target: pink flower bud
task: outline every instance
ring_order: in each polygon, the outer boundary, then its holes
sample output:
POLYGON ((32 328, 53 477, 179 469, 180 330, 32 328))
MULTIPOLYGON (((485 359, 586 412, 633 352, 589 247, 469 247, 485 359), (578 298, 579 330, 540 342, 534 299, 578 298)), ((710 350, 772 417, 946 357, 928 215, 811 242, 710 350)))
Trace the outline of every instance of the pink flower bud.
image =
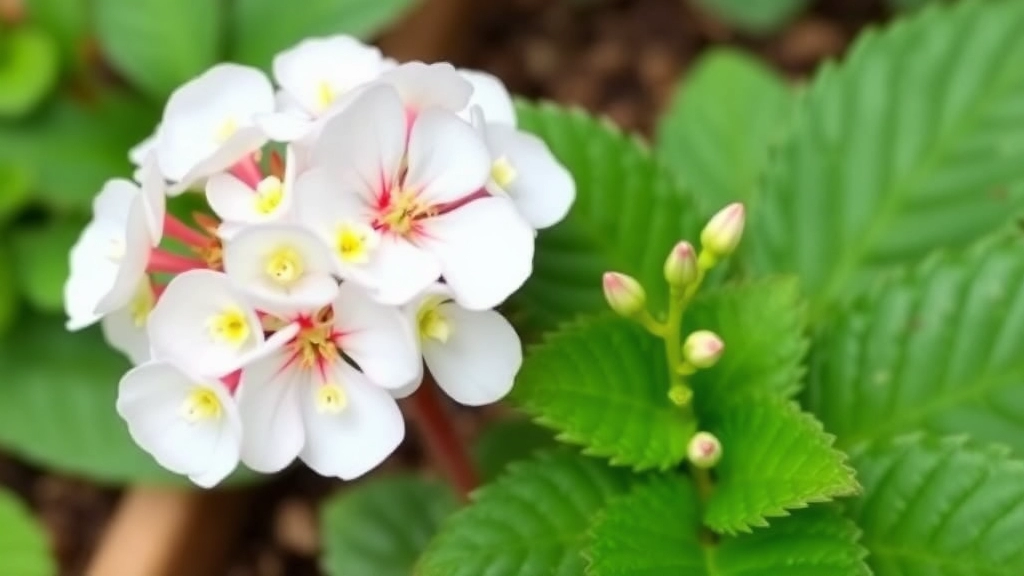
POLYGON ((683 357, 686 362, 695 368, 702 369, 714 366, 718 361, 724 351, 724 342, 714 333, 706 330, 696 331, 689 335, 683 345, 683 357))
POLYGON ((689 242, 681 241, 675 245, 666 260, 664 266, 664 276, 669 285, 678 288, 686 287, 696 281, 698 275, 697 260, 694 248, 689 242))
POLYGON ((723 451, 720 441, 713 435, 707 432, 702 431, 695 434, 689 442, 687 450, 688 459, 693 466, 704 469, 709 469, 713 467, 720 461, 723 451))
POLYGON ((730 255, 736 248, 742 236, 745 223, 745 209, 742 203, 734 203, 727 206, 713 216, 701 233, 701 241, 703 248, 716 257, 724 257, 730 255))
POLYGON ((644 310, 646 303, 646 292, 637 280, 627 275, 614 272, 608 272, 603 275, 602 283, 605 297, 610 307, 617 313, 625 317, 632 317, 644 310))

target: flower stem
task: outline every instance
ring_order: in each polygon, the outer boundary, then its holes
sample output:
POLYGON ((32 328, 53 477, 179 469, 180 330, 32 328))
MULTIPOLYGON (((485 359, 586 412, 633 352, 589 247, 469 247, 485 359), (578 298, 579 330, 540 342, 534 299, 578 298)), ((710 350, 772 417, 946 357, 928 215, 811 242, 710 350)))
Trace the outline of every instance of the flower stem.
POLYGON ((452 424, 450 416, 446 413, 433 378, 428 375, 418 390, 409 398, 413 419, 419 429, 424 442, 432 460, 441 468, 462 499, 466 500, 469 493, 479 485, 478 475, 464 443, 452 424))
POLYGON ((198 231, 190 227, 168 212, 165 216, 163 231, 165 235, 189 246, 202 247, 210 243, 210 238, 198 231))

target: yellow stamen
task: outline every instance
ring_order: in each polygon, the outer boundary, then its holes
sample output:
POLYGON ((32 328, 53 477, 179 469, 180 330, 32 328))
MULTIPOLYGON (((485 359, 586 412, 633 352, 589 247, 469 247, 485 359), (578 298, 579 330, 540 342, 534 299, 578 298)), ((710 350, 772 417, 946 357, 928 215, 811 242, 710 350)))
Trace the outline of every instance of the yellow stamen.
POLYGON ((321 385, 316 392, 316 408, 317 412, 322 414, 327 413, 332 414, 336 414, 344 410, 347 405, 347 396, 342 388, 336 384, 327 382, 321 385))
POLYGON ((335 100, 338 94, 331 84, 325 81, 320 81, 317 86, 317 104, 320 110, 321 111, 326 110, 335 100))
POLYGON ((227 345, 239 349, 249 338, 251 330, 244 312, 236 306, 229 306, 220 313, 210 318, 207 322, 207 327, 211 338, 214 342, 227 345))
POLYGON ((148 280, 144 280, 139 287, 129 304, 129 312, 133 323, 135 327, 140 329, 145 326, 149 315, 155 305, 156 301, 155 295, 150 285, 148 280))
POLYGON ((214 138, 217 143, 225 143, 238 129, 237 121, 233 118, 227 118, 219 124, 214 133, 214 138))
POLYGON ((114 263, 119 263, 123 258, 126 252, 126 246, 124 241, 119 239, 110 239, 107 254, 107 258, 114 263))
POLYGON ((412 231, 415 220, 433 214, 432 208, 422 204, 415 192, 410 190, 404 190, 398 193, 380 218, 380 222, 387 226, 388 230, 403 236, 407 235, 412 231))
POLYGON ((491 169, 491 178, 500 188, 505 189, 517 178, 517 172, 506 156, 502 156, 494 160, 491 169))
POLYGON ((306 328, 299 333, 292 345, 298 356, 300 366, 307 369, 322 364, 330 364, 339 358, 338 347, 330 337, 331 329, 330 324, 319 324, 312 327, 306 328))
POLYGON ((446 343, 451 335, 452 328, 450 323, 440 310, 440 305, 445 302, 445 299, 437 296, 433 296, 424 300, 417 313, 417 326, 421 340, 433 339, 441 343, 446 343))
POLYGON ((335 247, 338 254, 343 261, 355 264, 361 264, 367 262, 372 251, 379 243, 379 239, 375 231, 370 227, 362 224, 352 223, 347 223, 340 226, 336 235, 335 247))
POLYGON ((204 386, 195 385, 182 403, 180 411, 181 417, 189 422, 193 423, 206 420, 219 420, 223 412, 223 408, 220 401, 214 391, 204 386))
POLYGON ((275 176, 269 176, 261 181, 257 186, 256 193, 254 200, 256 211, 262 215, 269 215, 274 213, 278 208, 282 201, 284 193, 283 186, 281 180, 275 176))
POLYGON ((291 285, 302 277, 304 270, 304 262, 300 254, 292 248, 283 246, 278 248, 269 254, 266 260, 265 272, 270 279, 280 285, 285 286, 291 285))

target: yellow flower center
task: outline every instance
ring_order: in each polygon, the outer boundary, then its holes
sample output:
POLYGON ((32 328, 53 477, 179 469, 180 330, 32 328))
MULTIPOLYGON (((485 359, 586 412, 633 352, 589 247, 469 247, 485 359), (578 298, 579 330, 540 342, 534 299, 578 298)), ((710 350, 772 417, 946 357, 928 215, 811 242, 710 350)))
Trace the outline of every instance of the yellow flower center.
POLYGON ((413 229, 414 221, 422 217, 433 215, 433 210, 429 207, 423 205, 415 193, 409 190, 403 190, 397 193, 389 205, 384 211, 379 220, 390 231, 403 236, 408 235, 413 229))
POLYGON ((365 263, 369 258, 370 254, 379 242, 379 238, 372 228, 363 224, 353 223, 348 223, 340 226, 336 235, 335 247, 338 254, 343 261, 355 264, 365 263))
POLYGON ((502 156, 493 161, 491 169, 491 178, 500 188, 505 189, 517 178, 517 172, 506 156, 502 156))
POLYGON ((266 216, 273 214, 281 204, 284 194, 283 185, 280 179, 275 176, 269 176, 261 181, 257 187, 254 202, 256 211, 260 214, 266 216))
POLYGON ((327 324, 322 324, 303 329, 296 337, 295 341, 291 345, 298 358, 300 367, 306 369, 312 368, 319 365, 328 365, 340 358, 337 346, 331 337, 331 327, 327 324))
POLYGON ((144 279, 130 302, 128 309, 133 323, 135 327, 140 329, 145 326, 149 315, 155 305, 156 301, 155 295, 149 283, 148 279, 144 279))
POLYGON ((210 318, 207 322, 207 329, 212 340, 217 343, 224 344, 239 349, 249 338, 251 330, 244 312, 236 306, 229 306, 220 313, 210 318))
POLYGON ((285 286, 291 285, 302 277, 304 270, 304 263, 300 254, 294 249, 290 247, 279 247, 269 254, 266 260, 265 271, 267 275, 271 280, 280 285, 285 286))
POLYGON ((330 107, 338 96, 338 91, 335 90, 329 82, 322 81, 317 84, 317 106, 321 112, 330 107))
POLYGON ((319 386, 316 392, 316 409, 318 413, 336 414, 344 410, 347 405, 347 397, 343 389, 335 383, 326 382, 319 386))
POLYGON ((196 385, 191 390, 185 399, 182 403, 180 410, 181 417, 191 423, 208 420, 217 420, 221 418, 223 412, 223 408, 221 403, 214 391, 204 386, 196 385))
POLYGON ((420 338, 424 340, 429 339, 433 339, 441 343, 446 343, 450 337, 452 329, 450 323, 440 310, 440 305, 446 300, 440 297, 434 296, 424 300, 417 313, 417 325, 420 338))
POLYGON ((232 137, 238 129, 238 122, 233 118, 227 118, 218 125, 214 133, 214 139, 218 144, 222 144, 232 137))

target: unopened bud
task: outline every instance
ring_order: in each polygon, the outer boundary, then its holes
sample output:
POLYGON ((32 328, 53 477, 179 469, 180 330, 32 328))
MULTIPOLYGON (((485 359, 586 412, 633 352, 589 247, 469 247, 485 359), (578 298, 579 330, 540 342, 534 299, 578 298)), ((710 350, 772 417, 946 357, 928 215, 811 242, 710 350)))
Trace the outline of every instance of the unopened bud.
POLYGON ((707 432, 698 432, 693 436, 688 445, 687 452, 689 460, 693 466, 704 469, 708 469, 712 468, 720 461, 723 451, 720 441, 713 435, 707 432))
POLYGON ((617 313, 625 317, 634 317, 645 309, 646 303, 646 292, 637 280, 627 275, 614 272, 606 272, 603 277, 602 284, 605 297, 610 307, 617 313))
POLYGON ((675 405, 681 407, 688 405, 692 399, 693 393, 691 389, 685 385, 681 384, 676 384, 671 386, 668 395, 671 402, 675 405))
POLYGON ((739 243, 743 233, 745 222, 745 209, 742 203, 734 203, 727 206, 713 216, 701 233, 701 239, 702 247, 715 257, 720 258, 730 255, 735 249, 739 243))
POLYGON ((685 362, 695 368, 701 369, 710 368, 717 363, 724 351, 724 343, 715 333, 704 330, 694 332, 689 335, 683 345, 683 357, 685 362))
POLYGON ((689 242, 681 241, 675 245, 666 260, 664 266, 664 276, 669 285, 678 288, 687 286, 695 282, 698 277, 697 259, 694 248, 689 242))

